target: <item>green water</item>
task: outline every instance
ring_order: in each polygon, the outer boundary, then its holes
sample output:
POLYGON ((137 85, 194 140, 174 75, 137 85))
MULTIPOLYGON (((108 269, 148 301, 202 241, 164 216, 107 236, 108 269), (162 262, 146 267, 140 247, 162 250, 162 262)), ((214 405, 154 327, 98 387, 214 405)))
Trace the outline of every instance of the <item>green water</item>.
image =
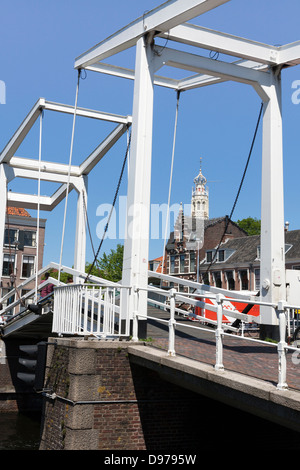
POLYGON ((0 450, 38 450, 39 446, 41 417, 40 413, 30 413, 26 414, 16 413, 0 413, 0 450))

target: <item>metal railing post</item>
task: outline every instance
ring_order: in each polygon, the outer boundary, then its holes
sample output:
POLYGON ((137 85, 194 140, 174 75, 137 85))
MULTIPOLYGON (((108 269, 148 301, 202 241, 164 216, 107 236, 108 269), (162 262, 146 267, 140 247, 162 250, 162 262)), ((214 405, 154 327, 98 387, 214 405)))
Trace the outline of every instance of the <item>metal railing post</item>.
POLYGON ((133 322, 132 337, 132 341, 138 341, 138 288, 135 286, 133 286, 133 303, 134 307, 133 312, 133 322))
POLYGON ((284 301, 280 301, 278 304, 277 310, 279 318, 279 336, 280 340, 277 347, 278 351, 278 380, 277 389, 284 390, 288 388, 286 381, 286 345, 287 347, 286 338, 286 331, 287 323, 285 309, 285 305, 284 301))
POLYGON ((175 350, 175 328, 176 324, 175 317, 176 295, 176 289, 171 288, 170 293, 170 309, 169 330, 169 344, 168 355, 170 356, 174 356, 176 355, 175 350))
POLYGON ((223 334, 222 323, 222 318, 223 314, 222 307, 222 303, 224 296, 220 294, 217 294, 216 298, 217 304, 217 326, 215 334, 216 340, 216 360, 215 369, 218 370, 224 370, 223 361, 223 343, 222 338, 223 334))

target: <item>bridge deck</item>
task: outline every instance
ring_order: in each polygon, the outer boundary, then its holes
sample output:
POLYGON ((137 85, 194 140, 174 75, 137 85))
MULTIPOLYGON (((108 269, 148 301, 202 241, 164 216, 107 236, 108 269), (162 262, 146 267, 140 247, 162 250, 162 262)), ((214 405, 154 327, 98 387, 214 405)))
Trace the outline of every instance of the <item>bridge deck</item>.
MULTIPOLYGON (((252 377, 266 381, 275 385, 278 383, 278 357, 277 348, 267 343, 266 345, 249 341, 233 336, 224 336, 223 343, 223 364, 225 370, 236 372, 252 377)), ((196 360, 206 364, 214 365, 215 361, 216 349, 214 331, 210 328, 207 333, 203 330, 199 331, 193 329, 181 327, 180 324, 192 324, 189 320, 177 317, 175 345, 176 354, 196 360)), ((151 346, 160 349, 168 349, 168 326, 150 319, 147 332, 148 337, 152 338, 151 346)), ((289 351, 287 354, 287 382, 289 389, 300 390, 300 350, 298 355, 289 351)), ((150 309, 149 315, 153 314, 162 318, 168 319, 168 314, 161 310, 159 314, 156 309, 150 309)))

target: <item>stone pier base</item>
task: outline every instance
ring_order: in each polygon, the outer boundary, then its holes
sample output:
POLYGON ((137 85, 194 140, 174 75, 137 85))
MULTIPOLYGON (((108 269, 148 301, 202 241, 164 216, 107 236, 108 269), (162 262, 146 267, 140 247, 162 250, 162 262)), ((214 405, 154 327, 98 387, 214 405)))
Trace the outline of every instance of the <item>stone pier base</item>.
POLYGON ((133 344, 128 341, 106 341, 56 338, 57 346, 49 346, 45 384, 44 407, 40 450, 169 450, 191 449, 199 446, 199 438, 191 431, 197 427, 198 407, 197 395, 161 379, 158 373, 130 362, 128 347, 133 344))

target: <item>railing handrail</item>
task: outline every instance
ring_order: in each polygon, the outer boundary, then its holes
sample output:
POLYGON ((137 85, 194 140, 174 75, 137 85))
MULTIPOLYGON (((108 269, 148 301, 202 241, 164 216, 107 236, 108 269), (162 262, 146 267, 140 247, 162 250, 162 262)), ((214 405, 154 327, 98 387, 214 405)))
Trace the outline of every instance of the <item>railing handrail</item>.
POLYGON ((222 288, 218 288, 213 286, 209 286, 204 284, 189 280, 165 274, 155 272, 148 270, 148 277, 154 277, 169 282, 178 283, 184 286, 190 287, 196 289, 202 290, 206 292, 210 292, 213 294, 217 294, 230 295, 236 299, 241 299, 242 302, 243 298, 245 302, 249 302, 253 300, 256 294, 254 292, 248 295, 240 293, 236 291, 227 290, 222 288))
MULTIPOLYGON (((5 313, 12 310, 13 309, 24 302, 26 300, 32 297, 36 293, 36 289, 34 288, 10 304, 7 305, 4 309, 0 310, 0 315, 5 317, 5 313)), ((54 285, 59 282, 54 278, 49 277, 47 280, 38 285, 38 292, 42 290, 46 285, 50 284, 54 284, 54 285)), ((9 319, 10 322, 24 312, 22 311, 23 312, 19 312, 16 314, 12 315, 9 319)), ((45 296, 37 301, 37 303, 43 302, 45 300, 45 296)), ((8 297, 11 297, 11 293, 10 296, 8 297)))
MULTIPOLYGON (((287 319, 286 317, 287 309, 298 307, 289 305, 284 301, 279 301, 278 304, 264 302, 258 301, 254 302, 259 305, 267 305, 275 309, 279 320, 279 339, 278 344, 237 335, 235 338, 243 339, 247 341, 253 341, 277 347, 278 357, 278 379, 277 388, 281 390, 289 389, 286 382, 287 369, 286 366, 286 354, 287 350, 296 351, 300 350, 296 347, 291 346, 286 343, 286 333, 287 319)), ((243 321, 247 320, 254 321, 257 317, 251 315, 238 312, 234 312, 223 308, 221 303, 232 300, 237 301, 237 299, 229 299, 223 295, 219 294, 216 296, 217 308, 217 322, 216 329, 214 330, 216 342, 216 353, 215 370, 224 370, 223 361, 223 336, 228 335, 233 336, 224 330, 228 330, 228 326, 222 322, 223 315, 231 316, 235 316, 243 321)), ((155 321, 169 323, 169 345, 168 354, 172 356, 176 356, 175 347, 175 332, 176 322, 175 318, 176 304, 176 297, 180 299, 184 298, 191 303, 191 299, 188 298, 188 293, 183 296, 181 292, 177 292, 173 287, 169 292, 170 300, 169 311, 170 309, 170 321, 155 317, 155 321)), ((192 328, 203 329, 203 328, 181 323, 180 326, 184 328, 192 328)), ((140 315, 136 309, 133 319, 136 324, 140 315)), ((205 304, 205 308, 211 309, 211 304, 205 304)), ((252 300, 247 303, 253 304, 252 300)), ((137 330, 137 323, 134 329, 137 330)), ((207 328, 204 330, 210 332, 207 328)), ((154 299, 150 299, 152 303, 154 299)))
MULTIPOLYGON (((36 273, 31 276, 17 286, 12 289, 0 299, 0 303, 1 303, 11 297, 18 290, 22 289, 31 282, 36 279, 36 276, 40 276, 47 272, 51 269, 59 270, 60 266, 59 264, 54 262, 50 262, 49 264, 41 269, 36 273)), ((66 266, 61 266, 61 272, 67 273, 74 276, 78 277, 82 279, 86 279, 87 275, 86 273, 66 266)), ((89 275, 89 280, 93 281, 97 284, 98 283, 112 284, 120 286, 123 284, 117 283, 113 283, 103 278, 98 277, 93 275, 89 275)))
MULTIPOLYGON (((38 291, 50 283, 54 284, 54 309, 53 324, 58 321, 53 328, 53 332, 65 334, 92 334, 98 337, 115 336, 129 336, 129 320, 133 319, 132 340, 137 341, 137 323, 139 319, 154 319, 159 322, 169 323, 169 355, 176 355, 175 348, 175 331, 176 325, 175 312, 187 315, 191 315, 198 320, 211 324, 216 328, 212 330, 195 325, 180 323, 181 328, 196 328, 214 334, 216 341, 216 357, 215 366, 216 370, 223 370, 223 336, 228 335, 227 331, 239 332, 239 329, 223 321, 224 317, 239 319, 243 323, 260 323, 260 316, 253 315, 241 312, 234 306, 235 303, 246 303, 252 305, 267 306, 275 310, 279 321, 280 341, 276 344, 257 339, 236 335, 235 338, 262 343, 277 347, 279 364, 278 368, 279 374, 277 388, 286 389, 286 350, 300 351, 298 348, 288 345, 285 337, 287 321, 287 315, 290 309, 298 309, 298 306, 291 305, 284 301, 276 303, 262 301, 252 296, 241 295, 228 291, 165 275, 150 272, 151 276, 156 275, 160 278, 190 287, 196 288, 196 292, 192 293, 181 292, 173 288, 168 290, 153 286, 140 287, 123 285, 119 282, 114 282, 94 276, 89 277, 90 283, 77 283, 65 284, 52 277, 38 285, 38 291), (157 294, 166 300, 148 297, 148 302, 157 305, 169 311, 170 316, 168 320, 141 314, 138 307, 140 291, 157 294), (175 302, 216 312, 216 321, 184 310, 177 306, 175 302), (133 313, 128 311, 128 295, 126 309, 127 315, 122 318, 120 306, 116 302, 117 298, 116 292, 120 300, 125 290, 133 297, 133 313), (121 330, 121 318, 126 320, 125 334, 121 330), (225 303, 233 303, 233 310, 226 308, 225 303), (115 332, 116 323, 119 329, 115 332), (214 300, 209 304, 207 300, 214 300)), ((10 310, 36 293, 36 288, 27 293, 1 311, 0 314, 10 310)), ((36 277, 35 274, 4 296, 0 302, 10 297, 19 289, 24 287, 36 277)), ((62 267, 63 271, 86 280, 86 274, 70 268, 62 267)), ((57 269, 59 264, 51 263, 37 273, 40 275, 52 268, 57 269)))
POLYGON ((121 293, 132 288, 111 282, 106 284, 67 284, 63 286, 59 286, 54 289, 53 325, 52 331, 59 334, 91 335, 102 338, 109 336, 116 337, 129 336, 129 321, 125 318, 125 327, 122 323, 121 309, 116 303, 117 300, 116 291, 121 293))

